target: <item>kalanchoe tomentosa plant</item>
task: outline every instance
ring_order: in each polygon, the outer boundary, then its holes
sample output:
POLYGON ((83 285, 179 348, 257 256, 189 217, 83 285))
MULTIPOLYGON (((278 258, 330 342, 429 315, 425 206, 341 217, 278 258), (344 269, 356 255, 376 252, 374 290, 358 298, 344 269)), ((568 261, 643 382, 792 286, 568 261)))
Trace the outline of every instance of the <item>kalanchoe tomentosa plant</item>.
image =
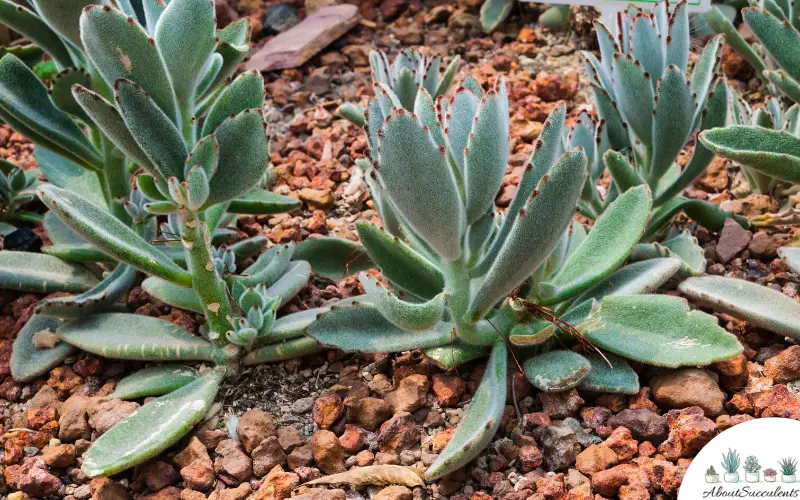
POLYGON ((781 94, 800 104, 800 1, 790 0, 776 2, 771 0, 754 1, 755 6, 742 9, 742 16, 746 25, 759 41, 760 45, 750 46, 730 21, 718 9, 713 8, 703 15, 707 23, 715 32, 725 34, 727 42, 755 69, 758 74, 781 94))
MULTIPOLYGON (((440 77, 442 59, 439 55, 427 57, 417 51, 403 48, 391 64, 386 53, 382 51, 371 51, 369 57, 372 79, 375 86, 379 83, 391 88, 406 109, 412 111, 418 91, 424 88, 435 99, 447 92, 456 73, 460 62, 460 56, 455 56, 440 77)), ((340 107, 339 112, 342 116, 358 126, 364 126, 364 111, 360 106, 350 103, 346 103, 340 107)))
MULTIPOLYGON (((40 272, 61 272, 73 290, 92 288, 79 296, 42 300, 14 344, 11 362, 13 376, 27 381, 78 348, 104 357, 162 363, 185 362, 211 364, 198 369, 180 364, 153 365, 120 381, 113 396, 121 398, 160 396, 101 436, 84 456, 83 468, 89 476, 110 475, 147 460, 173 444, 201 420, 213 402, 223 376, 233 372, 246 354, 251 363, 314 352, 320 348, 312 339, 300 338, 303 330, 322 309, 276 319, 276 310, 305 286, 311 270, 306 262, 291 261, 292 247, 272 247, 247 268, 240 271, 237 256, 257 252, 266 241, 250 239, 227 248, 214 248, 211 237, 231 203, 261 184, 269 166, 269 140, 263 115, 264 87, 259 73, 245 73, 220 91, 202 118, 193 111, 205 68, 225 63, 217 51, 224 49, 215 36, 214 6, 206 0, 172 0, 162 12, 152 12, 154 38, 132 17, 110 6, 88 5, 80 15, 80 34, 99 86, 106 85, 114 104, 78 83, 70 94, 104 134, 141 168, 136 188, 122 206, 131 226, 83 194, 48 183, 37 188, 39 196, 61 223, 60 230, 68 230, 118 264, 101 282, 86 268, 46 269, 40 272), (123 297, 140 271, 148 275, 142 286, 152 295, 170 304, 203 314, 206 319, 199 336, 165 320, 140 315, 106 311, 123 297), (166 253, 161 241, 177 244, 183 257, 177 260, 166 253), (156 239, 156 215, 168 217, 156 239), (52 344, 53 331, 61 342, 52 344)), ((39 254, 22 254, 24 265, 37 267, 39 254)), ((0 70, 15 62, 4 58, 0 70)))
POLYGON ((372 164, 369 174, 376 207, 392 208, 399 237, 366 222, 356 226, 365 250, 392 286, 388 290, 367 272, 359 275, 367 297, 360 303, 337 307, 324 314, 307 329, 307 334, 326 346, 352 351, 389 352, 420 348, 441 367, 451 368, 475 358, 490 355, 484 377, 456 434, 425 474, 432 480, 465 465, 486 446, 499 426, 505 404, 508 350, 512 348, 532 383, 543 391, 560 391, 579 386, 585 390, 636 393, 639 379, 624 358, 665 366, 702 365, 737 354, 742 347, 707 314, 690 311, 685 301, 675 297, 636 294, 653 292, 679 269, 680 261, 672 258, 654 259, 620 268, 647 224, 651 202, 648 186, 632 187, 611 204, 589 232, 572 219, 586 178, 587 158, 582 148, 567 148, 563 134, 566 106, 558 105, 546 122, 506 215, 496 212, 494 201, 507 167, 509 148, 508 100, 502 77, 487 93, 461 86, 449 100, 434 101, 425 89, 419 92, 413 112, 406 110, 388 88, 369 101, 366 126, 372 164), (554 320, 576 336, 572 337, 542 317, 554 320), (552 314, 558 314, 577 329, 569 329, 552 314))
POLYGON ((16 229, 11 222, 40 222, 42 218, 40 214, 20 209, 21 206, 33 201, 40 171, 36 169, 26 171, 14 164, 6 160, 0 159, 0 233, 6 234, 16 229))
MULTIPOLYGON (((687 71, 690 46, 690 26, 686 1, 681 1, 670 11, 668 2, 664 0, 655 5, 650 14, 633 5, 618 15, 615 33, 600 22, 595 23, 601 55, 600 61, 588 51, 584 55, 596 101, 597 113, 611 149, 616 152, 605 152, 604 161, 612 176, 613 184, 605 200, 600 200, 595 189, 584 192, 582 207, 588 217, 598 216, 616 196, 633 186, 648 184, 653 192, 655 212, 644 236, 646 240, 660 239, 664 228, 678 212, 683 211, 697 222, 713 230, 721 228, 728 214, 709 202, 683 198, 680 193, 701 175, 713 157, 712 153, 701 146, 696 147, 691 159, 681 171, 675 160, 696 131, 725 125, 727 112, 727 84, 718 74, 722 43, 721 35, 710 40, 689 75, 687 71)), ((593 182, 599 175, 602 171, 593 173, 593 182)))

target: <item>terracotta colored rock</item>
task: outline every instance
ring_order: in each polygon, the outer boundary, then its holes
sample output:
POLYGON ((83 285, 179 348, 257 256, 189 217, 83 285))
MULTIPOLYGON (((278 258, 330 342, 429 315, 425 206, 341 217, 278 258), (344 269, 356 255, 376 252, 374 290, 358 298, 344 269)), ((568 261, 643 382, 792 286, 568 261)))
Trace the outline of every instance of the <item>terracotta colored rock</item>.
POLYGON ((659 414, 661 411, 651 399, 651 391, 650 387, 641 387, 639 391, 636 395, 630 397, 628 404, 628 409, 643 409, 659 414))
POLYGON ((249 483, 245 482, 234 488, 229 488, 215 491, 209 496, 209 500, 245 500, 250 495, 252 488, 249 483))
POLYGON ((182 489, 172 486, 168 486, 156 492, 145 495, 140 495, 136 500, 180 500, 182 492, 182 489))
POLYGON ((610 498, 614 497, 623 485, 635 485, 647 490, 650 485, 645 473, 639 469, 639 467, 633 464, 621 464, 606 470, 600 471, 593 475, 591 479, 594 490, 599 494, 605 497, 610 498))
POLYGON ((754 420, 753 416, 745 414, 733 415, 735 416, 727 415, 722 415, 716 418, 716 423, 720 432, 722 432, 734 426, 747 421, 754 420))
POLYGON ((305 444, 306 440, 295 427, 282 427, 277 430, 277 435, 278 441, 284 451, 288 453, 297 447, 305 444))
POLYGON ((265 475, 276 466, 286 464, 286 455, 279 442, 278 437, 274 436, 270 436, 264 440, 252 451, 251 455, 253 462, 253 472, 256 477, 261 477, 265 475))
POLYGON ((716 247, 717 258, 721 263, 726 264, 732 260, 736 255, 747 247, 751 240, 752 234, 749 230, 743 228, 736 222, 732 219, 726 219, 724 226, 720 234, 720 237, 716 247))
POLYGON ((712 376, 705 370, 694 368, 684 368, 663 373, 653 378, 650 384, 656 402, 669 408, 683 408, 694 406, 702 408, 707 416, 714 417, 722 413, 725 396, 712 376))
POLYGON ((632 459, 636 454, 638 450, 638 442, 633 439, 631 431, 625 427, 617 427, 606 440, 603 444, 610 448, 616 454, 618 461, 623 462, 632 459))
POLYGON ((13 465, 5 468, 4 473, 5 482, 12 489, 21 491, 31 497, 37 497, 41 498, 56 494, 61 490, 63 486, 59 478, 48 472, 45 462, 39 457, 26 457, 20 465, 13 465))
POLYGON ((519 452, 520 465, 523 473, 529 472, 541 466, 543 461, 543 455, 540 449, 535 445, 531 444, 520 447, 519 452))
POLYGON ((142 474, 148 488, 152 491, 158 491, 165 487, 178 482, 180 476, 173 466, 163 461, 158 460, 145 464, 142 468, 142 474))
POLYGON ((573 464, 576 458, 582 449, 574 430, 566 426, 559 426, 554 425, 550 426, 537 428, 533 433, 542 451, 544 458, 544 463, 548 470, 555 471, 565 469, 573 464))
POLYGON ((587 482, 579 485, 569 490, 566 497, 567 500, 593 500, 594 496, 591 490, 591 484, 587 482))
POLYGON ((76 454, 76 449, 74 445, 70 444, 63 444, 56 446, 50 446, 42 450, 42 458, 49 467, 56 468, 64 468, 70 466, 75 462, 76 454))
POLYGON ((210 457, 206 448, 196 436, 193 436, 186 447, 180 452, 173 457, 173 460, 179 469, 186 467, 193 463, 197 459, 210 461, 210 457))
POLYGON ((344 34, 357 23, 359 16, 357 6, 345 4, 327 7, 320 9, 290 29, 273 38, 254 54, 245 65, 247 69, 256 69, 263 71, 291 68, 300 66, 329 44, 344 34))
POLYGON ((574 416, 577 412, 584 404, 584 400, 580 397, 575 389, 563 392, 541 393, 539 395, 542 402, 544 413, 553 418, 563 419, 570 416, 574 416))
POLYGON ((237 434, 246 452, 250 453, 256 447, 265 439, 276 434, 274 423, 274 419, 271 414, 260 410, 248 410, 239 417, 236 429, 237 434))
POLYGON ((119 399, 99 398, 91 398, 86 408, 89 425, 101 434, 105 433, 112 427, 138 410, 140 405, 134 402, 124 401, 119 399))
POLYGON ((181 490, 180 497, 181 500, 206 500, 207 496, 203 493, 189 488, 185 488, 181 490))
POLYGON ((571 99, 577 91, 579 79, 579 75, 575 72, 571 72, 565 75, 553 74, 541 72, 536 77, 534 84, 534 91, 544 101, 552 102, 571 99))
POLYGON ((800 398, 792 392, 782 383, 773 387, 749 395, 749 399, 752 403, 754 415, 761 418, 774 417, 790 418, 800 420, 800 398))
POLYGON ((108 478, 96 478, 91 480, 90 486, 91 496, 92 500, 131 500, 132 498, 127 489, 121 484, 108 478))
POLYGON ((702 408, 697 407, 691 407, 680 410, 671 410, 665 415, 670 429, 669 438, 659 446, 658 451, 667 459, 673 461, 682 458, 691 457, 711 440, 716 434, 718 430, 717 425, 712 421, 704 416, 702 408))
POLYGON ((618 463, 618 459, 616 453, 605 444, 596 444, 588 447, 577 456, 575 465, 578 470, 583 473, 591 476, 597 472, 610 468, 618 463))
POLYGON ((406 412, 398 412, 392 418, 381 425, 377 440, 379 449, 384 452, 389 451, 398 452, 411 448, 420 443, 420 429, 414 421, 410 413, 406 412))
POLYGON ((312 417, 315 423, 322 429, 329 429, 344 413, 344 406, 342 398, 337 393, 328 393, 317 398, 314 402, 312 413, 312 417))
POLYGON ((358 452, 355 456, 356 465, 360 467, 364 467, 372 464, 375 459, 375 455, 371 451, 367 450, 363 450, 358 452))
POLYGON ((385 400, 377 398, 367 397, 359 399, 348 399, 345 403, 347 409, 346 416, 347 422, 358 426, 370 431, 375 431, 384 422, 391 417, 392 413, 391 406, 385 400))
POLYGON ((311 447, 309 444, 305 444, 294 449, 287 457, 287 466, 292 470, 297 470, 298 468, 310 466, 313 462, 313 455, 311 447))
POLYGON ((743 353, 735 357, 712 364, 712 368, 719 376, 721 386, 730 389, 739 389, 746 386, 749 378, 747 363, 747 359, 743 353))
POLYGON ((298 475, 290 472, 286 472, 279 466, 275 466, 266 476, 260 488, 252 495, 251 500, 282 500, 290 497, 292 490, 300 484, 300 479, 298 475))
POLYGON ((447 445, 454 434, 455 434, 456 428, 449 428, 432 436, 432 440, 431 447, 433 453, 440 453, 447 445))
POLYGON ((656 414, 646 410, 633 410, 627 409, 609 418, 608 423, 609 427, 616 428, 622 426, 630 430, 633 437, 639 440, 643 440, 650 441, 657 444, 666 439, 668 434, 668 427, 665 417, 656 414))
POLYGON ((333 193, 328 189, 322 189, 302 188, 299 193, 299 198, 312 210, 320 210, 325 211, 330 209, 334 204, 335 199, 333 193))
POLYGON ((417 374, 407 376, 401 380, 396 390, 389 393, 385 396, 386 401, 390 404, 395 413, 402 411, 412 412, 422 407, 426 400, 427 393, 430 387, 430 381, 425 375, 417 374))
POLYGON ((548 426, 552 424, 552 421, 548 415, 542 412, 535 412, 524 416, 525 426, 527 430, 532 430, 539 426, 548 426))
POLYGON ((51 370, 47 384, 56 389, 65 393, 69 393, 75 389, 83 383, 83 378, 75 373, 70 366, 60 366, 51 370))
POLYGON ((215 474, 213 464, 210 458, 197 458, 188 465, 180 469, 180 474, 186 487, 198 491, 206 491, 213 487, 215 479, 215 474))
POLYGON ((453 406, 459 402, 463 397, 465 393, 465 383, 460 377, 446 374, 435 374, 433 377, 433 392, 436 402, 441 406, 453 406))
POLYGON ((345 427, 345 432, 339 437, 339 441, 343 448, 347 453, 354 454, 358 453, 364 445, 365 437, 364 438, 365 431, 358 427, 353 425, 347 424, 345 427))
POLYGON ((800 378, 800 346, 795 345, 789 347, 776 356, 767 360, 764 365, 764 374, 768 377, 774 378, 775 383, 781 384, 792 381, 800 378))
POLYGON ((413 496, 411 490, 404 486, 395 485, 393 486, 389 486, 382 489, 374 496, 374 500, 412 500, 413 496))
POLYGON ((252 461, 250 457, 246 455, 241 442, 231 439, 227 439, 220 442, 217 446, 215 450, 218 455, 214 461, 214 470, 230 483, 248 481, 252 476, 252 461))
POLYGON ((299 495, 292 497, 293 500, 346 500, 347 496, 344 490, 338 489, 312 488, 299 495))
POLYGON ((536 490, 537 494, 542 495, 545 500, 560 500, 564 498, 566 494, 566 488, 563 474, 556 474, 551 477, 543 477, 536 480, 536 490))
POLYGON ((337 437, 333 432, 325 430, 318 430, 312 436, 310 443, 312 453, 318 468, 326 474, 333 474, 345 471, 344 463, 345 453, 337 437))

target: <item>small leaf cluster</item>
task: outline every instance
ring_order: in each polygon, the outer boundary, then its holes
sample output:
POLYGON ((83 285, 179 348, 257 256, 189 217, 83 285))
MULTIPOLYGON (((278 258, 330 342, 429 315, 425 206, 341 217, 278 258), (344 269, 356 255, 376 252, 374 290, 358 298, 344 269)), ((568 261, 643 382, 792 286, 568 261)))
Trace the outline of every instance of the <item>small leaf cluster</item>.
POLYGON ((6 233, 15 229, 8 221, 38 222, 42 219, 37 213, 21 210, 20 207, 29 203, 35 199, 35 191, 40 173, 38 169, 29 170, 27 171, 6 160, 0 159, 0 211, 0 232, 6 233))

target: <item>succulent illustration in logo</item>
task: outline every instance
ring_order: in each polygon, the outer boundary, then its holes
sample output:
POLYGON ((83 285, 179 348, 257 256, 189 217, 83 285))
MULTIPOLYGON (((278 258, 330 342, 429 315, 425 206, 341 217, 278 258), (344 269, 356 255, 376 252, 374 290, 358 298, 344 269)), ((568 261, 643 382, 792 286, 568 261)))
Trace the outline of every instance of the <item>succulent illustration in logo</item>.
POLYGON ((746 457, 744 465, 745 475, 745 481, 751 483, 758 482, 760 477, 759 472, 761 467, 756 456, 752 455, 746 457))
POLYGON ((741 461, 739 453, 735 450, 729 449, 728 453, 724 453, 721 464, 723 469, 725 472, 724 477, 724 481, 730 483, 735 483, 739 481, 739 476, 738 471, 741 461))
POLYGON ((715 483, 719 482, 719 476, 713 465, 712 465, 707 468, 705 475, 705 478, 707 483, 715 483))
POLYGON ((798 464, 797 459, 789 457, 780 460, 779 464, 781 468, 782 476, 782 482, 788 483, 792 483, 796 481, 795 473, 796 473, 798 464))

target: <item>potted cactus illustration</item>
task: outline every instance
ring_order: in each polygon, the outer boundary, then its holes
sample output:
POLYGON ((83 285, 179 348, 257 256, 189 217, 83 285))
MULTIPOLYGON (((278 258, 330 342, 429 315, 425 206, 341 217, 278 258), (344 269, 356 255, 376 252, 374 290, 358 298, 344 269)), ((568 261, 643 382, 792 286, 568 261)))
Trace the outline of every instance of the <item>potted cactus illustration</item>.
POLYGON ((746 457, 744 465, 745 474, 745 478, 746 482, 753 483, 759 482, 760 477, 759 472, 761 467, 756 456, 752 455, 746 457))
POLYGON ((781 468, 782 476, 782 482, 789 483, 793 483, 796 479, 795 475, 797 468, 797 459, 788 457, 790 458, 785 458, 779 461, 779 464, 781 468))
POLYGON ((777 477, 778 472, 775 469, 769 468, 763 471, 764 478, 766 482, 775 482, 777 477))
POLYGON ((719 481, 719 476, 715 469, 713 465, 708 467, 706 471, 705 478, 707 483, 718 483, 719 481))
POLYGON ((739 481, 738 469, 740 465, 740 456, 737 451, 730 449, 728 452, 723 454, 723 459, 721 463, 722 467, 725 472, 724 477, 724 481, 730 483, 735 483, 739 481))

